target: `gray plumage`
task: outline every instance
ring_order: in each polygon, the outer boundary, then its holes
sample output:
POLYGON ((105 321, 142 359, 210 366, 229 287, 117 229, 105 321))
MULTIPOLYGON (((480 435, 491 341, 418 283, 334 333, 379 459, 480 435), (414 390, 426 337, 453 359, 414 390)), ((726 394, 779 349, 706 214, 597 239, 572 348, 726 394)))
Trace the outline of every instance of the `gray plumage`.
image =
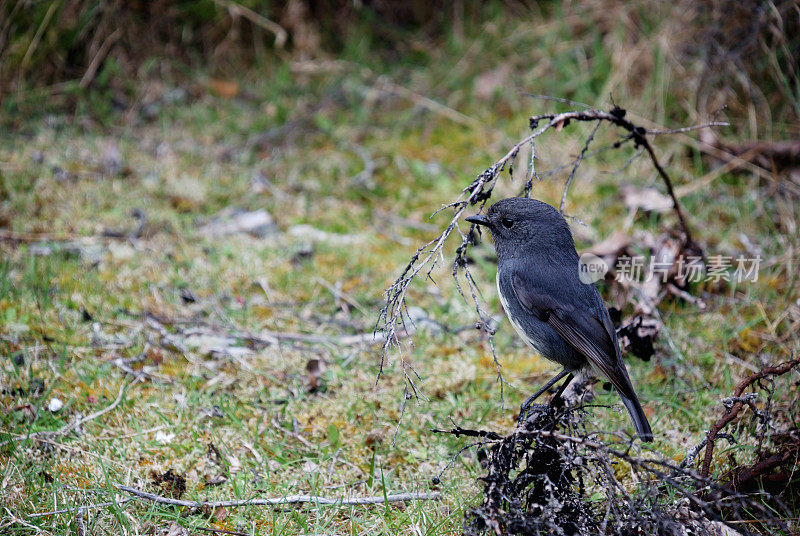
POLYGON ((653 436, 649 424, 635 393, 621 356, 616 334, 608 312, 595 286, 582 283, 579 278, 579 259, 569 227, 561 214, 548 204, 530 198, 510 198, 498 202, 490 207, 487 215, 467 218, 472 222, 486 226, 492 233, 498 258, 497 284, 503 306, 511 323, 526 343, 547 359, 558 363, 572 373, 590 365, 600 376, 607 378, 616 389, 630 416, 639 437, 644 441, 652 441, 653 436))

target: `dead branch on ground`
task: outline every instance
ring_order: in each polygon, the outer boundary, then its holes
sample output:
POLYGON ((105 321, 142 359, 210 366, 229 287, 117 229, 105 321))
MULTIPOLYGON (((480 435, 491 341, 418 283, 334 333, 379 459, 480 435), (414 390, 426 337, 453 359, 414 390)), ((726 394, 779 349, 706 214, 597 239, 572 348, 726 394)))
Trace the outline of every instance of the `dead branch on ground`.
POLYGON ((792 512, 779 502, 766 505, 767 492, 760 489, 750 493, 723 482, 700 475, 687 463, 677 464, 637 445, 634 438, 588 429, 585 410, 580 405, 559 409, 546 405, 537 405, 530 419, 506 436, 488 430, 473 430, 456 426, 451 430, 434 430, 459 437, 480 438, 479 442, 468 446, 488 449, 488 456, 482 463, 487 473, 481 479, 484 491, 482 504, 467 512, 463 534, 470 536, 489 534, 660 534, 672 536, 695 534, 752 534, 747 526, 755 522, 760 530, 791 532, 792 512))
POLYGON ((735 419, 746 405, 754 408, 752 398, 743 396, 745 390, 764 378, 783 375, 800 364, 800 358, 796 358, 780 364, 766 367, 741 381, 734 391, 734 395, 722 402, 726 405, 725 414, 716 422, 712 425, 707 435, 706 448, 700 475, 706 479, 709 475, 714 452, 715 440, 722 429, 735 419))
POLYGON ((242 500, 210 501, 196 501, 177 499, 158 495, 135 488, 115 483, 115 488, 140 498, 161 504, 193 508, 210 508, 256 506, 275 506, 291 504, 338 505, 357 505, 380 504, 392 502, 404 502, 426 500, 435 500, 440 496, 440 492, 420 493, 405 493, 375 496, 334 499, 311 495, 291 495, 273 498, 258 498, 242 500))

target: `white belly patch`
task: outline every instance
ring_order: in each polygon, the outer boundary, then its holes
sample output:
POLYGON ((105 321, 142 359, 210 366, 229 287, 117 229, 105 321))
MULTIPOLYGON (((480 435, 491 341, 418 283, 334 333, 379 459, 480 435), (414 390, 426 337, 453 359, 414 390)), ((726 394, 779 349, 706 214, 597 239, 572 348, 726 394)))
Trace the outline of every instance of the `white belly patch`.
POLYGON ((510 307, 500 288, 500 274, 498 269, 496 280, 497 288, 501 303, 506 313, 506 316, 511 324, 524 342, 538 353, 542 353, 537 348, 535 342, 528 335, 519 323, 512 318, 510 307))

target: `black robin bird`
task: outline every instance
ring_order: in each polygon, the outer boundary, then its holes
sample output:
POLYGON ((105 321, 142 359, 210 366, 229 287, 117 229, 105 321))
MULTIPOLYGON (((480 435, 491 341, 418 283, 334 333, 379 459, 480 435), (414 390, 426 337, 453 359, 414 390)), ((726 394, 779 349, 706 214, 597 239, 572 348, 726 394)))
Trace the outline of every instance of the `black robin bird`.
POLYGON ((579 277, 580 262, 569 227, 562 215, 550 205, 530 198, 508 198, 489 207, 488 214, 468 217, 467 221, 487 227, 493 236, 498 260, 497 284, 502 304, 511 323, 524 341, 542 356, 563 366, 563 370, 522 405, 520 417, 521 421, 535 399, 561 379, 567 376, 557 396, 561 394, 576 372, 589 366, 600 376, 608 379, 615 388, 628 412, 638 436, 644 441, 653 441, 653 435, 622 360, 616 333, 607 309, 594 285, 583 283, 579 277))

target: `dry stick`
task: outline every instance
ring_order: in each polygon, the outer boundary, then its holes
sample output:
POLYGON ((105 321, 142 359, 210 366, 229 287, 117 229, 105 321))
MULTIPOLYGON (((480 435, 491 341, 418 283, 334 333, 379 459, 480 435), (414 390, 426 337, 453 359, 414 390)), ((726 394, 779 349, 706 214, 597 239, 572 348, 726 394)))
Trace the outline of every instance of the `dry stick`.
POLYGON ((481 122, 456 110, 438 102, 432 99, 391 81, 387 78, 380 76, 379 80, 390 92, 404 97, 416 104, 430 111, 444 116, 452 121, 466 126, 475 127, 479 127, 481 122))
POLYGON ((725 164, 710 171, 702 177, 689 184, 680 187, 676 189, 676 194, 679 198, 702 189, 708 186, 712 182, 722 175, 740 167, 744 164, 748 163, 747 159, 756 153, 752 150, 739 156, 731 155, 730 159, 725 164))
MULTIPOLYGON (((390 347, 399 343, 396 328, 397 324, 401 322, 404 309, 405 294, 410 283, 421 271, 423 267, 433 261, 435 266, 434 260, 441 251, 445 241, 456 227, 456 223, 471 202, 481 193, 484 184, 494 179, 496 175, 490 176, 484 174, 473 182, 471 193, 468 198, 454 207, 454 215, 444 232, 438 238, 429 242, 417 251, 401 276, 387 291, 387 303, 381 313, 384 320, 384 332, 383 351, 380 365, 379 378, 382 373, 386 355, 390 347), (418 264, 417 261, 423 254, 424 258, 418 264)), ((510 152, 506 157, 510 159, 510 152)), ((408 331, 408 326, 404 329, 408 331)))
POLYGON ((68 242, 88 239, 100 241, 129 241, 128 235, 122 236, 116 236, 105 234, 87 235, 83 235, 68 233, 36 233, 16 232, 11 230, 3 229, 0 232, 0 241, 25 243, 50 241, 53 242, 68 242))
MULTIPOLYGON (((373 344, 384 344, 387 337, 385 333, 380 331, 368 333, 360 333, 352 335, 334 336, 315 335, 299 333, 270 331, 265 330, 256 335, 236 335, 255 344, 267 345, 282 341, 297 342, 312 344, 326 344, 346 346, 353 346, 373 344)), ((415 326, 409 326, 400 334, 393 333, 391 336, 412 336, 416 331, 415 326)))
MULTIPOLYGON (((788 449, 765 458, 733 475, 729 481, 728 486, 735 491, 741 490, 745 485, 762 475, 769 473, 773 469, 779 467, 785 463, 791 458, 797 456, 798 452, 788 449)), ((785 480, 788 485, 791 478, 786 473, 781 473, 785 480)))
POLYGON ((91 61, 84 75, 79 82, 79 86, 85 90, 93 80, 100 65, 105 58, 111 47, 122 34, 122 28, 118 28, 105 38, 99 49, 91 61))
POLYGON ((377 90, 403 97, 420 107, 460 124, 472 127, 479 127, 483 123, 439 102, 391 81, 386 75, 379 75, 364 65, 344 60, 312 61, 295 61, 289 62, 290 69, 295 73, 310 74, 338 72, 349 70, 354 70, 363 78, 370 78, 374 79, 373 87, 381 83, 383 87, 377 90))
POLYGON ((288 33, 282 26, 268 19, 249 8, 230 0, 214 0, 217 4, 227 8, 232 16, 242 16, 254 24, 276 35, 274 46, 279 49, 283 48, 288 38, 288 33))
POLYGON ((52 511, 35 513, 25 516, 28 518, 35 518, 66 513, 68 513, 82 509, 87 510, 91 509, 104 508, 108 506, 119 505, 125 504, 135 499, 135 497, 130 497, 117 501, 111 501, 87 505, 71 508, 66 508, 52 511))
POLYGON ((738 415, 745 403, 742 397, 744 390, 760 379, 773 375, 781 375, 787 372, 796 366, 800 364, 800 358, 796 358, 778 365, 767 367, 743 380, 737 386, 733 395, 736 400, 726 411, 726 412, 710 429, 707 436, 707 441, 704 459, 700 474, 704 478, 708 478, 713 456, 715 440, 720 431, 738 415))
POLYGON ((340 289, 330 283, 321 277, 316 276, 314 280, 324 287, 338 299, 345 302, 359 310, 362 314, 367 315, 368 313, 364 307, 354 298, 340 289))
POLYGON ((19 65, 19 77, 21 81, 29 61, 40 42, 46 28, 49 24, 59 5, 59 2, 53 2, 49 7, 35 33, 19 65))
POLYGON ((77 512, 75 519, 76 524, 78 529, 78 536, 86 536, 86 531, 84 521, 84 517, 85 511, 84 507, 80 507, 77 512))
POLYGON ((706 123, 685 127, 674 129, 648 129, 645 133, 652 135, 658 135, 671 134, 684 133, 711 127, 722 127, 731 125, 728 122, 712 121, 706 123))
POLYGON ((32 233, 16 232, 4 229, 0 231, 0 241, 19 242, 27 242, 50 241, 64 242, 84 238, 88 238, 79 235, 71 234, 39 233, 32 233))
POLYGON ((388 495, 334 499, 310 495, 292 495, 284 497, 220 501, 190 501, 161 496, 119 484, 113 484, 116 488, 140 498, 163 504, 194 508, 208 507, 212 508, 225 507, 258 506, 272 506, 290 504, 299 504, 312 503, 318 505, 357 505, 380 504, 388 502, 404 502, 420 500, 435 500, 440 496, 440 492, 420 493, 405 493, 388 495))
MULTIPOLYGON (((629 441, 628 447, 623 451, 616 449, 602 441, 579 436, 574 436, 551 430, 536 430, 516 429, 511 435, 504 437, 500 436, 494 432, 481 430, 471 430, 457 427, 451 430, 434 430, 438 432, 451 434, 456 436, 483 437, 492 441, 507 441, 516 442, 517 438, 532 435, 536 435, 540 437, 551 437, 562 442, 568 442, 585 446, 590 449, 612 455, 633 465, 656 477, 661 481, 669 483, 674 489, 706 514, 709 519, 715 519, 724 524, 730 526, 732 522, 724 519, 719 518, 718 514, 711 508, 709 503, 679 484, 675 478, 678 473, 691 478, 696 482, 719 492, 725 491, 731 499, 744 499, 745 495, 737 493, 733 493, 705 477, 698 477, 690 472, 663 459, 641 458, 628 453, 633 444, 633 437, 629 441), (656 468, 661 467, 674 471, 672 476, 656 468)), ((614 477, 611 481, 619 485, 614 477)), ((751 505, 758 507, 758 502, 751 505)), ((794 361, 800 362, 800 359, 794 361)))
MULTIPOLYGON (((6 512, 7 518, 9 520, 13 523, 17 523, 27 528, 34 530, 36 534, 44 532, 41 528, 37 526, 27 522, 24 520, 15 516, 13 512, 7 507, 3 506, 3 508, 6 512)), ((2 525, 4 526, 0 526, 0 529, 5 529, 7 525, 2 525)))
MULTIPOLYGON (((262 330, 256 334, 240 331, 226 331, 226 327, 185 319, 175 319, 152 316, 149 312, 143 315, 161 324, 173 325, 184 324, 191 324, 201 328, 206 328, 216 335, 222 334, 233 338, 242 339, 258 347, 273 345, 283 342, 295 342, 309 344, 335 345, 346 346, 355 346, 384 343, 387 335, 380 330, 372 332, 358 333, 351 335, 332 336, 267 330, 262 330)), ((415 333, 416 329, 412 325, 408 330, 400 335, 410 336, 415 333)), ((162 335, 166 333, 166 329, 157 325, 154 329, 162 335)))
POLYGON ((581 151, 575 161, 574 165, 566 182, 563 192, 559 208, 559 212, 563 213, 563 211, 569 188, 578 168, 586 153, 601 123, 602 122, 598 121, 589 137, 587 139, 581 151))
POLYGON ((550 114, 532 117, 530 122, 535 125, 541 120, 550 119, 546 125, 537 129, 534 133, 524 140, 526 142, 536 137, 546 130, 558 124, 563 124, 569 120, 586 121, 599 121, 606 120, 629 131, 633 137, 635 143, 645 148, 659 174, 662 178, 666 186, 682 228, 687 237, 687 242, 692 243, 691 233, 680 206, 679 201, 675 194, 671 180, 661 165, 646 137, 648 131, 625 118, 624 110, 615 107, 610 113, 597 110, 588 110, 581 112, 569 112, 558 114, 550 114))
POLYGON ((669 194, 672 199, 675 211, 680 222, 682 229, 686 236, 687 244, 693 244, 693 239, 689 227, 686 221, 678 199, 674 191, 672 183, 665 171, 659 162, 651 146, 646 137, 642 135, 640 144, 646 149, 652 161, 654 166, 663 179, 666 185, 669 194))

